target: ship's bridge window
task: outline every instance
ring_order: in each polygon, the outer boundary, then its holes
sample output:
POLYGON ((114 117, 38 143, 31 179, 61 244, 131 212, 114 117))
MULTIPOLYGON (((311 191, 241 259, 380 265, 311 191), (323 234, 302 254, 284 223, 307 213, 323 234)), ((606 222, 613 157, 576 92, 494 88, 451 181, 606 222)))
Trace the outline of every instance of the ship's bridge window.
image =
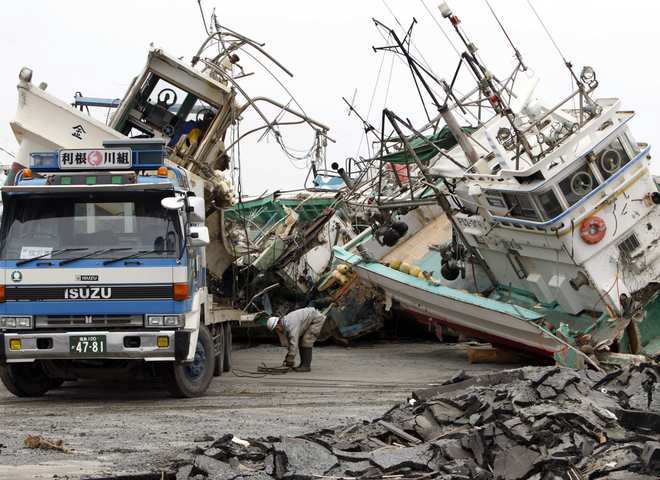
POLYGON ((587 164, 575 171, 559 183, 559 186, 569 205, 574 205, 596 188, 600 184, 587 164))
POLYGON ((595 152, 593 160, 604 179, 608 179, 613 175, 631 160, 623 141, 622 138, 617 138, 607 146, 599 151, 595 152))
POLYGON ((562 213, 563 209, 553 190, 549 190, 539 194, 538 193, 536 197, 542 213, 545 219, 546 220, 550 220, 555 218, 562 213))
POLYGON ((540 217, 530 194, 514 193, 502 193, 503 197, 508 207, 510 217, 536 221, 540 221, 540 217))

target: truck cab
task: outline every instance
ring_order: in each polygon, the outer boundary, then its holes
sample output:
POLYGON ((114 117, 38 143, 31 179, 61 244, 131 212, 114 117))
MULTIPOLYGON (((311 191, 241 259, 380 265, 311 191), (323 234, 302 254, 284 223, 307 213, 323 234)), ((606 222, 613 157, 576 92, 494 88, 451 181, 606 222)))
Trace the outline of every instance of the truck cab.
POLYGON ((0 377, 9 391, 20 396, 39 396, 66 380, 116 374, 118 370, 143 377, 159 377, 175 396, 188 397, 204 394, 214 376, 221 372, 228 326, 214 320, 206 284, 205 247, 209 242, 203 192, 195 192, 188 171, 167 162, 164 139, 124 139, 105 142, 103 148, 75 149, 31 153, 30 166, 11 175, 1 191, 4 207, 0 234, 0 377))

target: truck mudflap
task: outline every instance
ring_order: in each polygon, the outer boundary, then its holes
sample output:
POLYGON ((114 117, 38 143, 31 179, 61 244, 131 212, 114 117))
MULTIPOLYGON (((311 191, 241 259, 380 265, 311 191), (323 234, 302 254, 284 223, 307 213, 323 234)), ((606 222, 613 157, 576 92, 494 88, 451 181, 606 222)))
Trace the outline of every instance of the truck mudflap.
POLYGON ((0 334, 0 361, 9 363, 56 359, 63 360, 106 359, 132 359, 150 361, 178 361, 185 360, 189 350, 191 331, 146 331, 85 331, 63 332, 21 332, 0 334))
POLYGON ((186 360, 188 355, 190 343, 191 333, 190 331, 183 330, 175 332, 174 344, 174 348, 175 360, 180 362, 186 360))

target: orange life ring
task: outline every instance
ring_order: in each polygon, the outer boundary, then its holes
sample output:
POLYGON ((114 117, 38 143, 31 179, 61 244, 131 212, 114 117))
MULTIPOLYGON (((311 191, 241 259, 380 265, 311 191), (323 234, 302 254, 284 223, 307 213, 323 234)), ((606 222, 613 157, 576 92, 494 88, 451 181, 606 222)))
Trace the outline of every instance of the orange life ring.
POLYGON ((603 239, 607 230, 607 226, 602 218, 595 216, 591 216, 583 221, 580 228, 580 236, 584 242, 591 245, 596 244, 603 239))

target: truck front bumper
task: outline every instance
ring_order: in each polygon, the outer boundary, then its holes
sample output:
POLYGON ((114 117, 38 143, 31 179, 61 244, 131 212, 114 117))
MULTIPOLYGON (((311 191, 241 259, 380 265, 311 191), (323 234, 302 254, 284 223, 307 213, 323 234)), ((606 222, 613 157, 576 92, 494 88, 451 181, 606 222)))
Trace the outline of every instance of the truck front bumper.
POLYGON ((40 360, 74 360, 97 359, 132 359, 150 361, 181 361, 185 359, 189 351, 191 332, 185 330, 143 331, 80 331, 51 333, 45 332, 32 332, 0 333, 0 362, 13 363, 40 360), (104 336, 106 341, 106 351, 102 353, 80 355, 82 354, 70 351, 70 339, 74 336, 104 336), (167 346, 158 347, 158 337, 168 337, 167 346), (11 340, 20 340, 20 348, 16 348, 16 343, 11 340))

